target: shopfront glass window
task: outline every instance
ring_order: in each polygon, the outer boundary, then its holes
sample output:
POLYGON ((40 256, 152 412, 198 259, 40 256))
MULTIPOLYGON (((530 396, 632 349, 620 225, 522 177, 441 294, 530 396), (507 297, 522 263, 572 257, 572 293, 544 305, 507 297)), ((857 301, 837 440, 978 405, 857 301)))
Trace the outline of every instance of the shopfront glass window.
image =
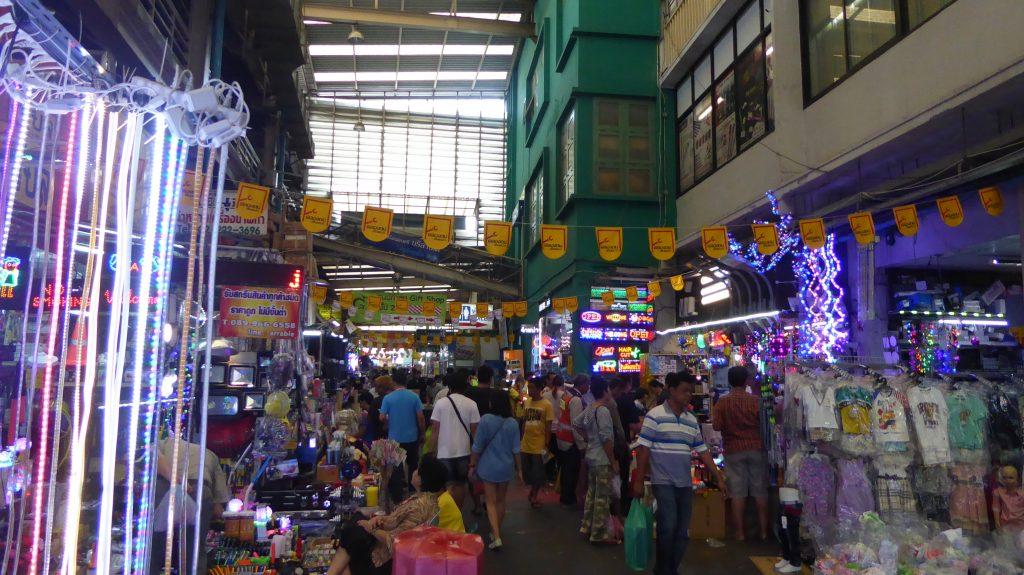
POLYGON ((712 95, 707 93, 697 104, 694 109, 695 118, 693 123, 694 141, 694 170, 695 178, 700 179, 712 172, 713 166, 713 151, 714 143, 712 137, 712 95))
POLYGON ((907 15, 908 27, 912 30, 953 2, 953 0, 907 0, 907 15))
POLYGON ((765 134, 767 114, 766 109, 766 86, 764 50, 762 44, 758 43, 746 54, 737 59, 736 69, 739 127, 739 135, 738 140, 740 150, 745 149, 755 140, 765 134))
POLYGON ((728 68, 732 64, 734 57, 734 41, 733 32, 730 27, 722 36, 715 45, 713 54, 714 54, 713 68, 715 77, 717 78, 723 75, 728 68))
POLYGON ((716 163, 719 167, 735 157, 737 149, 736 128, 737 124, 734 89, 735 85, 734 72, 730 71, 717 82, 715 88, 715 125, 716 163))
POLYGON ((680 120, 678 144, 679 154, 679 175, 680 193, 690 188, 694 182, 694 137, 692 115, 688 114, 680 120))
POLYGON ((543 190, 544 184, 543 171, 539 169, 528 190, 529 206, 530 246, 539 241, 540 227, 543 221, 543 190))
POLYGON ((809 0, 803 4, 806 10, 806 20, 805 39, 807 47, 807 70, 810 94, 813 98, 846 74, 847 68, 847 57, 845 45, 845 20, 843 16, 844 0, 809 0))
POLYGON ((846 0, 845 10, 846 30, 849 40, 849 58, 848 65, 852 67, 856 66, 865 58, 869 56, 895 37, 897 32, 896 21, 895 0, 846 0))
POLYGON ((711 87, 711 68, 710 55, 705 55, 694 70, 693 77, 694 94, 697 98, 711 87))
POLYGON ((761 31, 760 15, 757 2, 749 4, 741 14, 737 21, 736 28, 736 45, 741 51, 755 40, 761 31))
POLYGON ((774 105, 773 98, 774 62, 774 54, 773 33, 768 33, 765 38, 765 44, 766 92, 766 128, 769 132, 774 129, 774 105))
POLYGON ((692 103, 692 76, 688 76, 678 85, 676 93, 676 111, 677 117, 682 116, 689 108, 692 103))

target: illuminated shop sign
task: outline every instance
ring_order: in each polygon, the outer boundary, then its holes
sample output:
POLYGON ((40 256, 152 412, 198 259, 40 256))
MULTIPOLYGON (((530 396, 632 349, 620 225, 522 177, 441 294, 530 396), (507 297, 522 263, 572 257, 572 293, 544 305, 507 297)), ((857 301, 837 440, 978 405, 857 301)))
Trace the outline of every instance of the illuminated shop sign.
POLYGON ((653 306, 649 304, 640 304, 640 308, 634 311, 616 310, 607 311, 591 310, 587 310, 581 313, 580 317, 582 322, 589 325, 600 326, 622 326, 653 327, 654 323, 653 310, 653 306))
POLYGON ((638 359, 632 360, 619 360, 618 365, 618 369, 619 373, 641 373, 641 360, 638 359))
POLYGON ((601 323, 603 317, 600 312, 591 310, 587 310, 582 312, 580 316, 582 322, 589 324, 601 323))
POLYGON ((593 356, 598 359, 603 358, 612 358, 617 356, 616 346, 595 345, 593 351, 593 356))
POLYGON ((593 364, 593 373, 617 373, 617 364, 616 360, 612 359, 610 360, 602 360, 598 361, 593 364))
POLYGON ((617 357, 621 360, 639 359, 643 352, 638 346, 621 346, 617 348, 617 357))
POLYGON ((585 341, 610 342, 627 341, 648 342, 654 339, 654 331, 649 329, 639 328, 620 328, 580 327, 580 339, 585 341))

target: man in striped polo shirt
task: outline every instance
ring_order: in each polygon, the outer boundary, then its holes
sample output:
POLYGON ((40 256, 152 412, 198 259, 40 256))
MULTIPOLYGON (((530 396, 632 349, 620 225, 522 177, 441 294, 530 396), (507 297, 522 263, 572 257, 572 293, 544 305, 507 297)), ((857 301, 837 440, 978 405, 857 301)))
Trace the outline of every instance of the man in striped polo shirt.
POLYGON ((669 373, 664 379, 668 394, 667 400, 647 413, 639 437, 637 455, 637 471, 633 481, 633 497, 642 497, 644 480, 649 471, 657 504, 656 521, 656 554, 655 575, 677 575, 688 544, 688 531, 692 508, 691 456, 695 453, 714 475, 716 482, 728 496, 724 477, 714 462, 705 444, 696 418, 688 410, 693 394, 696 380, 689 372, 669 373))

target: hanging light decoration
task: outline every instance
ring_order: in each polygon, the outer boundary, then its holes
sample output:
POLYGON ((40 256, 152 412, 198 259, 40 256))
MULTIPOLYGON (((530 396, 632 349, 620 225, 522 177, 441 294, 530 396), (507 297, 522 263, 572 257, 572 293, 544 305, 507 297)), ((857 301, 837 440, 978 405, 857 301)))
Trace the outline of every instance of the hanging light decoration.
POLYGON ((798 297, 801 305, 802 315, 797 328, 799 332, 799 352, 801 356, 833 362, 837 360, 848 340, 847 315, 843 300, 844 292, 837 280, 841 265, 835 252, 835 234, 829 234, 825 246, 817 250, 811 250, 805 246, 794 258, 793 268, 798 282, 798 297))

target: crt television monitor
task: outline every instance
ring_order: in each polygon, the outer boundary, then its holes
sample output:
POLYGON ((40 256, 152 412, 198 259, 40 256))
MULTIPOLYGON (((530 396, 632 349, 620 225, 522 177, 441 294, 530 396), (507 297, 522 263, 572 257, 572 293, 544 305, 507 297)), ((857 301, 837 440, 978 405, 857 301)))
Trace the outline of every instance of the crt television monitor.
POLYGON ((230 387, 250 388, 255 386, 255 366, 240 366, 237 365, 229 367, 229 378, 227 382, 230 387))

